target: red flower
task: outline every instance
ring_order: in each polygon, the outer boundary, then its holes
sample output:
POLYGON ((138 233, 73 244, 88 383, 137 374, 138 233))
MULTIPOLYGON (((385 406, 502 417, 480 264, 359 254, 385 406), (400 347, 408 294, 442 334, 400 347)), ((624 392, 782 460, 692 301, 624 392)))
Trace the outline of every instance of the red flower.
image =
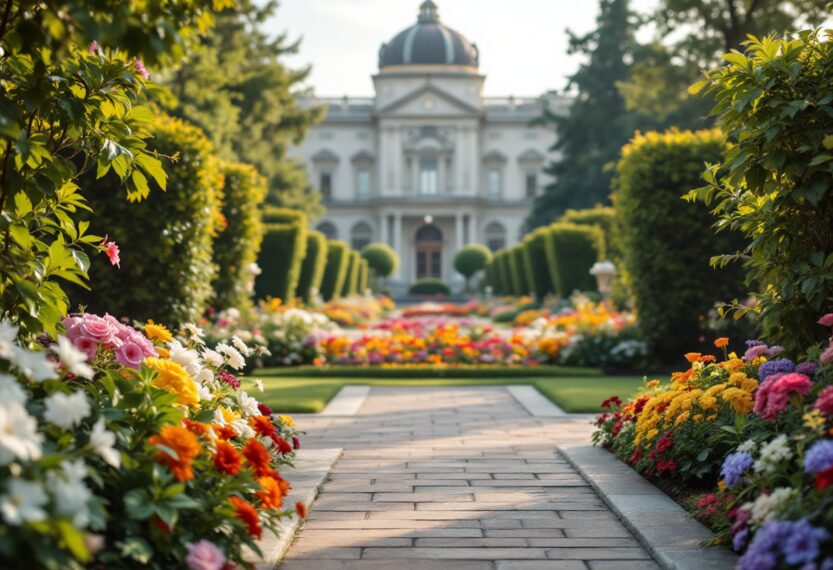
POLYGON ((301 446, 299 438, 293 435, 292 439, 292 443, 293 449, 298 450, 301 446))
POLYGON ((307 508, 306 506, 303 502, 299 501, 295 503, 295 507, 298 514, 301 519, 305 519, 307 516, 307 508))
POLYGON ((621 399, 617 396, 613 396, 601 402, 601 409, 613 409, 614 405, 618 408, 621 407, 622 403, 621 399))
POLYGON ((658 453, 662 453, 671 448, 674 443, 671 437, 671 432, 666 432, 657 442, 655 449, 658 453))
POLYGON ((674 473, 677 469, 677 465, 675 461, 671 459, 666 460, 660 460, 657 464, 657 474, 660 475, 667 471, 670 473, 674 473))
POLYGON ((275 433, 275 427, 269 417, 264 415, 254 417, 250 420, 251 426, 258 435, 265 437, 272 437, 275 433))
POLYGON ((218 438, 222 440, 232 440, 236 438, 237 434, 231 426, 222 426, 214 425, 213 428, 218 438))
POLYGON ((832 467, 818 473, 817 472, 816 479, 816 488, 820 490, 824 490, 832 486, 833 486, 833 467, 832 467))
POLYGON ((216 452, 213 458, 214 465, 219 472, 234 476, 240 471, 242 463, 240 454, 231 444, 223 440, 218 440, 216 447, 216 452))
POLYGON ((271 455, 264 445, 259 441, 255 439, 250 439, 245 446, 243 450, 243 454, 246 458, 249 465, 255 472, 258 477, 271 476, 274 472, 270 465, 271 455))
POLYGON ((286 454, 291 453, 293 449, 291 445, 283 438, 275 435, 272 439, 278 447, 278 451, 282 454, 286 454))
POLYGON ((643 452, 641 448, 636 448, 631 456, 629 461, 632 465, 636 463, 641 459, 643 452))
POLYGON ((236 516, 247 525, 247 532, 255 538, 260 539, 262 535, 262 529, 256 509, 252 505, 236 496, 231 496, 230 501, 234 507, 236 516))

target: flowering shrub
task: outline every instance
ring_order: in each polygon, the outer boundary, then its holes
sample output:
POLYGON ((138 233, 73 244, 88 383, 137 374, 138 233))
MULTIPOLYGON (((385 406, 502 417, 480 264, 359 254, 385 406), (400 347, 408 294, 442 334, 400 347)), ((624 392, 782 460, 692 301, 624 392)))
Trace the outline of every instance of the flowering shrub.
MULTIPOLYGON (((692 366, 688 371, 674 375, 669 386, 650 383, 647 391, 624 405, 616 398, 605 402, 610 411, 598 418, 594 441, 607 447, 639 471, 679 487, 695 479, 715 489, 694 501, 694 511, 717 531, 715 542, 729 543, 742 555, 738 567, 743 570, 766 570, 778 568, 833 568, 833 450, 833 340, 809 349, 803 362, 797 364, 781 355, 782 349, 751 340, 742 358, 730 354, 720 362, 711 355, 687 354, 692 366)), ((819 319, 821 326, 833 327, 833 313, 819 319)))
POLYGON ((572 307, 554 315, 539 318, 530 325, 537 335, 538 350, 542 355, 542 361, 571 366, 583 366, 602 367, 610 369, 632 367, 643 362, 647 355, 647 347, 641 340, 637 330, 635 313, 626 311, 616 312, 609 304, 592 302, 586 296, 578 295, 572 298, 572 307))
POLYGON ((352 296, 329 301, 321 307, 314 309, 323 313, 329 319, 340 326, 347 327, 361 325, 375 321, 395 309, 395 303, 389 297, 383 296, 375 297, 354 295, 352 296))
POLYGON ((226 564, 242 563, 244 545, 257 552, 257 541, 265 529, 276 531, 279 519, 295 512, 282 504, 290 487, 278 470, 289 463, 299 442, 290 417, 273 417, 270 410, 244 391, 232 372, 241 369, 250 350, 240 339, 208 349, 197 327, 190 325, 177 338, 162 326, 150 323, 141 332, 110 317, 85 314, 64 319, 65 336, 42 340, 43 349, 29 349, 16 342, 17 327, 0 321, 0 483, 0 557, 15 560, 19 567, 80 568, 88 564, 109 568, 221 568, 226 564))

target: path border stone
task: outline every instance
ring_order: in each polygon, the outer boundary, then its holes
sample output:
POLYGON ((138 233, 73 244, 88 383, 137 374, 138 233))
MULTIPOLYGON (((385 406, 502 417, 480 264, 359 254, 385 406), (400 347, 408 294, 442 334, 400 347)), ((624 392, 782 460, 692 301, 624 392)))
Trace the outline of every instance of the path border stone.
POLYGON ((561 445, 558 450, 580 474, 665 570, 700 570, 705 567, 711 570, 734 570, 739 558, 727 548, 714 548, 702 546, 702 542, 713 535, 708 528, 691 518, 683 508, 647 480, 606 450, 588 445, 561 445))
MULTIPOLYGON (((281 474, 292 484, 292 489, 284 501, 285 507, 290 508, 299 500, 309 509, 332 470, 335 463, 342 455, 342 448, 330 448, 324 449, 298 450, 293 468, 287 469, 281 474)), ((290 519, 286 519, 281 523, 278 536, 268 532, 259 543, 262 555, 259 559, 252 551, 246 557, 248 561, 252 562, 257 570, 272 570, 281 563, 303 521, 294 516, 290 519)))
POLYGON ((534 417, 566 417, 569 415, 565 411, 544 396, 532 385, 509 385, 505 387, 519 404, 523 407, 534 417))
POLYGON ((356 415, 370 393, 371 387, 366 385, 344 385, 319 414, 320 416, 351 416, 356 415))

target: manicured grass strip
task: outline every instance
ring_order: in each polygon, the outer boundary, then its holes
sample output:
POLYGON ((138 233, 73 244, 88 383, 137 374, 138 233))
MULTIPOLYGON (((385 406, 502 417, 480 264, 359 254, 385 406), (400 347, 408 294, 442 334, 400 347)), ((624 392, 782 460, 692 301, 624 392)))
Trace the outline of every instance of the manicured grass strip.
POLYGON ((410 379, 394 378, 307 378, 278 377, 266 375, 264 370, 253 375, 264 381, 263 401, 278 412, 318 413, 343 385, 402 386, 478 386, 531 384, 565 411, 572 413, 594 413, 600 411, 599 405, 601 401, 613 395, 619 395, 623 400, 635 393, 643 386, 642 377, 607 377, 603 376, 589 377, 537 378, 492 378, 470 379, 438 378, 414 378, 410 379))
POLYGON ((323 367, 311 366, 267 368, 256 371, 255 375, 294 378, 340 378, 415 379, 439 378, 460 379, 493 379, 532 378, 601 376, 601 370, 592 368, 545 366, 526 367, 480 366, 431 367, 419 366, 401 366, 393 367, 344 365, 323 367))

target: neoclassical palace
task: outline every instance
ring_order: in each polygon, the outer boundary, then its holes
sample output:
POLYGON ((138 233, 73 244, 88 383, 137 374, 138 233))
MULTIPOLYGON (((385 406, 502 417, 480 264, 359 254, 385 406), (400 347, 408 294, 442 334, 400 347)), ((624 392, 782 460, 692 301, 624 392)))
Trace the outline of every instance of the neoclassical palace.
POLYGON ((373 76, 376 97, 310 98, 304 104, 327 106, 326 121, 316 126, 295 153, 307 167, 313 185, 321 194, 328 213, 315 227, 330 237, 345 240, 357 249, 372 241, 386 242, 398 252, 402 262, 392 284, 402 286, 424 277, 437 277, 459 285, 461 278, 453 271, 453 256, 465 243, 480 242, 495 250, 518 241, 535 195, 549 182, 542 170, 555 136, 552 129, 531 125, 546 104, 559 113, 570 103, 566 98, 549 92, 541 97, 486 98, 482 95, 485 78, 479 71, 479 49, 464 36, 441 23, 436 3, 429 0, 420 5, 417 22, 382 45, 379 54, 379 72, 373 76))

